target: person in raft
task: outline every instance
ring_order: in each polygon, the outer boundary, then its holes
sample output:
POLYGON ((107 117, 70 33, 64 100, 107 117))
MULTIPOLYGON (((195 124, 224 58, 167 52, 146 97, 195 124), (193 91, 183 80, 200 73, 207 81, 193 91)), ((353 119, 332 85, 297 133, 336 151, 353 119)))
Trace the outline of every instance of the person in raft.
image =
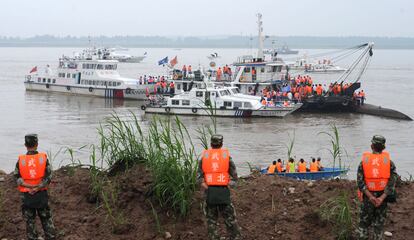
POLYGON ((29 134, 25 136, 25 146, 27 149, 27 153, 19 156, 14 172, 14 176, 18 185, 18 189, 21 193, 22 203, 22 210, 23 218, 26 223, 27 240, 34 240, 39 238, 36 228, 36 216, 39 216, 44 232, 46 240, 52 240, 56 239, 56 230, 52 218, 52 214, 48 204, 48 195, 47 190, 51 180, 52 171, 46 153, 37 151, 38 143, 38 138, 37 134, 29 134))
POLYGON ((205 192, 206 201, 205 202, 204 214, 206 215, 208 228, 208 235, 211 240, 217 240, 221 239, 218 233, 217 227, 219 214, 223 216, 226 227, 231 236, 230 239, 241 239, 240 229, 237 222, 234 208, 231 202, 229 186, 234 185, 238 178, 235 165, 231 158, 229 151, 221 146, 223 146, 223 136, 217 134, 211 136, 211 148, 203 151, 201 159, 199 163, 198 176, 198 180, 201 184, 201 187, 205 192))
POLYGON ((395 186, 398 176, 396 172, 396 168, 390 157, 390 153, 384 151, 386 139, 382 136, 374 135, 371 141, 371 151, 363 153, 362 160, 358 168, 357 174, 358 196, 362 202, 360 206, 360 220, 358 230, 360 240, 369 240, 369 226, 373 227, 373 240, 379 240, 383 239, 383 229, 386 218, 387 208, 387 203, 396 202, 395 186))

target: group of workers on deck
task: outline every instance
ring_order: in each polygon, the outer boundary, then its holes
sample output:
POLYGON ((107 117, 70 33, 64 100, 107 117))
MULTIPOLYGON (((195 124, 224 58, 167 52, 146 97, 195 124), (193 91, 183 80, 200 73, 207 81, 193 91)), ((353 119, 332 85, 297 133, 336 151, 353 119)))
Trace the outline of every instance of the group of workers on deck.
POLYGON ((284 167, 281 159, 276 160, 278 161, 273 161, 273 162, 267 169, 267 173, 270 174, 286 172, 287 173, 293 173, 297 172, 301 173, 310 172, 315 172, 322 171, 323 167, 321 163, 321 159, 319 156, 317 159, 313 158, 312 159, 308 167, 307 163, 305 162, 303 158, 299 160, 297 164, 293 158, 290 158, 284 167))
POLYGON ((222 67, 224 68, 219 67, 216 71, 216 80, 230 80, 232 75, 232 71, 230 67, 227 65, 226 65, 222 67))

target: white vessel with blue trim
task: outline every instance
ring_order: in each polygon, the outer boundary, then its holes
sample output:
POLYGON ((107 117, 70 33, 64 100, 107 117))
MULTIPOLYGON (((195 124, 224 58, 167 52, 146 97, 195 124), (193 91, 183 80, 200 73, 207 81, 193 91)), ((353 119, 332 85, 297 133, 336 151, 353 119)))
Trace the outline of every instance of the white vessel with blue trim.
POLYGON ((137 99, 142 100, 146 99, 147 92, 153 90, 153 85, 148 85, 142 84, 136 79, 122 77, 117 70, 118 61, 102 59, 93 54, 93 51, 85 50, 82 54, 71 58, 63 56, 59 61, 59 65, 54 71, 48 66, 43 69, 34 68, 29 75, 26 75, 24 84, 27 91, 35 91, 54 92, 77 95, 82 95, 109 98, 132 99, 137 99))
POLYGON ((145 105, 141 105, 141 109, 148 113, 165 114, 184 115, 207 116, 213 115, 220 117, 283 117, 293 112, 301 107, 302 103, 282 102, 270 103, 263 105, 260 97, 242 94, 237 87, 233 87, 219 86, 210 82, 193 82, 190 90, 165 99, 161 96, 152 96, 145 105))

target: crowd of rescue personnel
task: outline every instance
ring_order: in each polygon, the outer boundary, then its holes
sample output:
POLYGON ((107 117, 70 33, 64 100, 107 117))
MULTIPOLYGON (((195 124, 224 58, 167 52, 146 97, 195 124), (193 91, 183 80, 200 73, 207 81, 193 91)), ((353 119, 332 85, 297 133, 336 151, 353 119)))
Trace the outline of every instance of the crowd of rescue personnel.
MULTIPOLYGON (((269 87, 269 86, 260 91, 261 97, 261 101, 262 105, 269 106, 273 106, 277 102, 283 102, 283 105, 287 106, 291 102, 297 103, 302 101, 304 99, 313 96, 340 96, 346 94, 347 89, 352 85, 348 83, 330 83, 328 87, 324 84, 318 84, 314 83, 312 77, 308 75, 304 76, 299 75, 295 78, 290 80, 290 84, 286 83, 279 87, 273 88, 269 87)), ((361 91, 353 93, 353 99, 356 101, 358 105, 363 105, 365 98, 365 93, 362 89, 361 91)), ((255 93, 252 86, 249 91, 251 95, 255 95, 255 93)))
POLYGON ((321 163, 321 158, 319 157, 316 159, 312 157, 310 162, 309 165, 307 164, 303 158, 302 158, 297 162, 292 158, 288 159, 285 165, 283 163, 281 159, 276 160, 278 161, 273 161, 271 165, 267 168, 267 173, 270 174, 286 172, 287 173, 291 173, 300 172, 298 173, 314 172, 323 171, 323 167, 321 163))

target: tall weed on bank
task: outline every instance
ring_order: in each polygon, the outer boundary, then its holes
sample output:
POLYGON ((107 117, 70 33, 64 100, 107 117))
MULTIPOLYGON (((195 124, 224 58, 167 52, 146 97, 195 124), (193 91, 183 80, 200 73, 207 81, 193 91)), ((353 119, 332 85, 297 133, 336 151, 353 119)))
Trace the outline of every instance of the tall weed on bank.
POLYGON ((149 128, 149 133, 145 140, 146 148, 146 163, 150 170, 154 179, 154 183, 152 188, 154 196, 162 207, 167 207, 172 209, 182 217, 187 214, 191 204, 191 199, 196 187, 197 169, 197 159, 193 142, 186 128, 181 121, 177 117, 173 120, 154 117, 149 128))

